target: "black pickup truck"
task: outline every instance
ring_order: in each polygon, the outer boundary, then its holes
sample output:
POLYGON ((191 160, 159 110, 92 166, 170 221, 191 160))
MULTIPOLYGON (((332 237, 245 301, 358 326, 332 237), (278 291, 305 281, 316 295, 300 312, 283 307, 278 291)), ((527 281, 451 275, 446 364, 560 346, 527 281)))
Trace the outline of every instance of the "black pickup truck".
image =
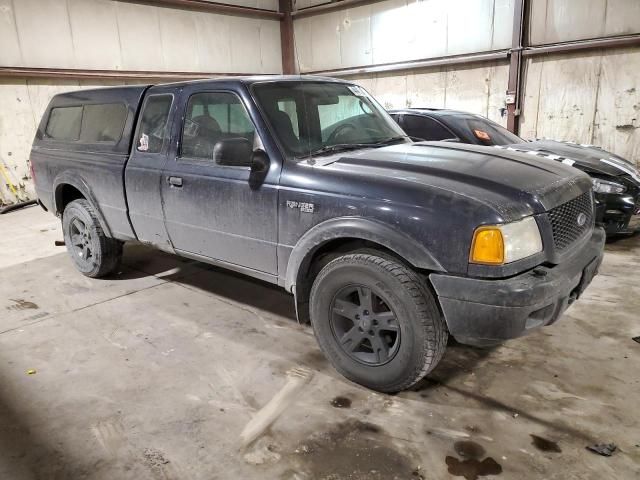
POLYGON ((603 255, 604 231, 594 226, 592 183, 586 175, 561 163, 488 147, 437 142, 413 143, 365 89, 351 83, 326 78, 265 76, 78 91, 55 96, 43 115, 30 156, 40 205, 61 217, 65 243, 78 270, 92 278, 107 275, 118 266, 124 241, 140 241, 165 251, 232 269, 281 286, 294 294, 299 321, 310 320, 322 350, 337 369, 348 378, 376 390, 390 392, 406 389, 432 370, 443 355, 449 333, 462 343, 485 345, 516 337, 556 321, 571 302, 579 297, 598 270, 603 255))

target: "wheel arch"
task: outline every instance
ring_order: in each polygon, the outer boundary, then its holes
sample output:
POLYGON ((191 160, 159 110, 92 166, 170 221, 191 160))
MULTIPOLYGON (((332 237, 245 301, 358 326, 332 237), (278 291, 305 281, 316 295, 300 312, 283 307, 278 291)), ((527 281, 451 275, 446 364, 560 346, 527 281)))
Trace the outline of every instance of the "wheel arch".
POLYGON ((65 208, 71 201, 79 199, 84 199, 89 202, 95 211, 102 229, 107 236, 111 236, 111 231, 99 206, 99 204, 87 182, 81 176, 66 172, 57 177, 54 182, 54 193, 53 197, 54 203, 54 213, 58 216, 62 216, 65 208))
POLYGON ((326 247, 333 245, 339 248, 351 243, 355 245, 360 241, 362 247, 379 247, 398 257, 417 269, 436 271, 445 271, 442 266, 424 246, 390 226, 380 222, 362 218, 342 217, 325 221, 315 226, 302 236, 292 251, 288 261, 285 279, 285 289, 295 294, 295 288, 308 273, 318 254, 331 249, 326 247))

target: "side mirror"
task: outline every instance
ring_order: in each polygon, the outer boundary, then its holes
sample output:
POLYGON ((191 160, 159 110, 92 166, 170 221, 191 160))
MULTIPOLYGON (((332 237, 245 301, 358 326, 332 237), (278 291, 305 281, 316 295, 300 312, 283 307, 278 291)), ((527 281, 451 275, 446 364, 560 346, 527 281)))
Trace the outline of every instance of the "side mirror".
POLYGON ((241 137, 236 137, 232 138, 227 138, 219 141, 214 145, 213 152, 213 159, 218 165, 252 167, 252 146, 248 139, 241 137))
POLYGON ((252 152, 251 159, 251 172, 255 174, 263 173, 268 171, 270 165, 270 161, 268 155, 263 149, 259 149, 252 152))

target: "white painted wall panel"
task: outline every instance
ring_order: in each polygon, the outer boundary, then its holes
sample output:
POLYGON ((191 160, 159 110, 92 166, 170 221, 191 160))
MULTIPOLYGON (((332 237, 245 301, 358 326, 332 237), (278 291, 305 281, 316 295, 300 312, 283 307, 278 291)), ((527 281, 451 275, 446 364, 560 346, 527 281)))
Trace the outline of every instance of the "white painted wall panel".
POLYGON ((371 5, 367 5, 357 8, 348 9, 343 13, 339 27, 341 63, 356 65, 365 65, 373 63, 371 36, 371 5))
POLYGON ((526 138, 547 138, 597 144, 636 163, 640 163, 640 78, 637 74, 640 64, 640 48, 604 52, 600 51, 579 55, 565 54, 527 60, 527 77, 521 129, 522 136, 526 138))
POLYGON ((158 9, 148 7, 144 5, 118 2, 117 7, 117 18, 123 64, 123 70, 151 70, 162 69, 163 63, 161 38, 158 17, 158 9))
POLYGON ((231 68, 234 72, 257 71, 262 71, 260 53, 261 49, 260 44, 260 22, 255 20, 249 22, 242 18, 235 17, 229 20, 230 24, 230 30, 238 40, 231 43, 231 68))
POLYGON ((451 55, 460 54, 476 51, 486 51, 491 49, 493 37, 494 0, 476 0, 472 2, 465 0, 450 0, 449 7, 451 13, 448 17, 447 53, 451 55))
POLYGON ((330 3, 326 0, 293 0, 293 9, 295 10, 307 8, 318 5, 326 3, 330 3))
MULTIPOLYGON (((94 69, 204 72, 281 73, 279 21, 188 10, 156 7, 148 5, 108 0, 0 0, 0 66, 94 69)), ((259 0, 239 0, 237 4, 257 6, 259 0)))
MULTIPOLYGON (((409 33, 407 26, 409 22, 409 12, 407 7, 406 0, 389 0, 371 5, 371 33, 373 53, 373 64, 387 63, 399 61, 403 59, 407 55, 406 48, 408 44, 409 33)), ((342 64, 341 66, 352 66, 350 65, 342 64)))
POLYGON ((510 46, 514 0, 387 0, 340 12, 332 12, 295 20, 294 27, 299 59, 302 72, 346 68, 371 64, 389 63, 490 50, 505 49, 510 46))
POLYGON ((14 14, 12 6, 12 0, 0 0, 0 44, 2 53, 0 55, 7 65, 18 65, 22 63, 17 28, 14 19, 14 14))
POLYGON ((195 18, 195 22, 197 34, 197 43, 198 57, 200 60, 200 67, 203 71, 210 72, 222 72, 231 65, 231 51, 229 41, 229 24, 223 16, 208 13, 199 15, 195 18))
POLYGON ((265 73, 282 72, 282 58, 281 41, 280 26, 278 22, 262 20, 260 23, 260 36, 261 68, 260 72, 265 73))
POLYGON ((408 10, 407 39, 406 52, 407 58, 425 58, 446 56, 448 49, 447 35, 448 23, 448 0, 424 0, 422 1, 413 1, 408 4, 408 10))
POLYGON ((81 65, 88 69, 120 69, 122 64, 116 12, 116 3, 109 0, 67 0, 70 25, 73 39, 74 66, 81 65))
POLYGON ((640 80, 637 73, 640 66, 640 49, 633 50, 621 50, 602 57, 601 75, 596 107, 593 136, 593 143, 597 144, 608 150, 619 154, 628 159, 633 160, 640 166, 640 80))
POLYGON ((158 14, 161 44, 161 51, 164 69, 171 71, 188 71, 194 69, 201 69, 199 59, 198 51, 197 30, 195 24, 195 17, 190 12, 171 9, 159 9, 158 14))
POLYGON ((620 35, 636 33, 640 33, 640 1, 636 0, 607 0, 607 5, 605 31, 606 35, 620 35))
POLYGON ((68 18, 67 4, 58 0, 14 0, 13 5, 22 57, 24 63, 34 67, 45 67, 53 64, 62 68, 74 68, 73 43, 68 18))
POLYGON ((308 24, 310 31, 310 42, 311 64, 314 69, 328 69, 337 64, 340 64, 340 36, 339 29, 341 14, 338 12, 333 12, 328 14, 310 18, 308 24))
POLYGON ((465 67, 443 67, 415 70, 404 72, 380 74, 372 74, 350 78, 365 88, 387 109, 410 107, 441 108, 461 109, 486 116, 506 126, 506 118, 500 117, 500 108, 504 106, 504 98, 508 76, 508 66, 505 62, 486 65, 465 67))
POLYGON ((635 33, 640 33, 640 1, 636 0, 532 0, 530 31, 530 44, 541 44, 635 33))

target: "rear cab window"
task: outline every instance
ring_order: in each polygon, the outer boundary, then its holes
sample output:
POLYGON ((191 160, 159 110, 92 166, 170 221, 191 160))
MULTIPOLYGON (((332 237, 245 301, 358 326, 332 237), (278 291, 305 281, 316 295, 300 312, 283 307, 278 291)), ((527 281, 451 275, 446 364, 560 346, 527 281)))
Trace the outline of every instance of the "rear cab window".
POLYGON ((127 107, 121 103, 105 103, 103 104, 89 104, 74 106, 55 107, 51 110, 45 131, 46 137, 52 140, 68 142, 91 143, 104 143, 115 144, 121 139, 127 116, 127 107))

